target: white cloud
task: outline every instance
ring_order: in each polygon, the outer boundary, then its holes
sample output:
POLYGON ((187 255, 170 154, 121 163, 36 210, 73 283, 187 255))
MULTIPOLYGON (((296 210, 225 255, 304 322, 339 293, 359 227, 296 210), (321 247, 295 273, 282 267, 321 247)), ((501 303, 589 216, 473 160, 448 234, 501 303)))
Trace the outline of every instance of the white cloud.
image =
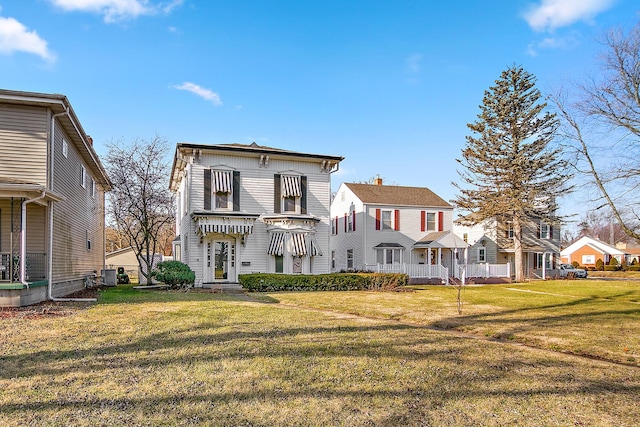
POLYGON ((216 93, 208 89, 202 87, 196 84, 189 82, 185 82, 180 85, 173 86, 175 89, 188 91, 208 101, 211 101, 214 105, 218 106, 223 105, 220 96, 216 93))
POLYGON ((48 48, 47 41, 43 39, 34 31, 30 30, 14 18, 10 18, 0 17, 0 53, 9 54, 16 51, 26 52, 40 56, 43 60, 52 61, 56 59, 53 54, 48 48))
POLYGON ((100 14, 104 16, 104 22, 111 23, 127 19, 134 19, 143 15, 152 15, 160 13, 168 14, 174 9, 182 4, 185 0, 175 0, 157 3, 152 3, 147 0, 49 0, 53 5, 66 11, 76 11, 100 14))
POLYGON ((542 0, 539 4, 533 5, 524 14, 524 18, 533 29, 537 31, 552 31, 557 28, 567 26, 579 21, 589 21, 599 13, 609 8, 616 0, 542 0))

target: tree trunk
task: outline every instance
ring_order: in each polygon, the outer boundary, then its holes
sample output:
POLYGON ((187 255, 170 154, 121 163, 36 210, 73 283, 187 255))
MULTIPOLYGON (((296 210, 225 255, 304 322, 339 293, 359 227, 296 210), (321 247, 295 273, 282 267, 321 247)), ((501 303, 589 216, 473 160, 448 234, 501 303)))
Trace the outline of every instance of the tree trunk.
POLYGON ((514 252, 514 264, 515 282, 522 282, 524 278, 523 248, 522 243, 522 223, 519 217, 516 215, 513 219, 514 252))

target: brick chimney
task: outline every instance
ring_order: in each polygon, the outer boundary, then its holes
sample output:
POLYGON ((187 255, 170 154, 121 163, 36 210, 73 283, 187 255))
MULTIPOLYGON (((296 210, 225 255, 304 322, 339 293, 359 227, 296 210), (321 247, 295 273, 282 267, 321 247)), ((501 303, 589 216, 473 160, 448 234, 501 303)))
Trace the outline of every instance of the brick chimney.
POLYGON ((87 135, 87 139, 89 143, 90 146, 93 146, 93 140, 91 136, 87 135))
POLYGON ((374 179, 373 181, 374 185, 381 186, 383 185, 383 180, 378 174, 374 179))

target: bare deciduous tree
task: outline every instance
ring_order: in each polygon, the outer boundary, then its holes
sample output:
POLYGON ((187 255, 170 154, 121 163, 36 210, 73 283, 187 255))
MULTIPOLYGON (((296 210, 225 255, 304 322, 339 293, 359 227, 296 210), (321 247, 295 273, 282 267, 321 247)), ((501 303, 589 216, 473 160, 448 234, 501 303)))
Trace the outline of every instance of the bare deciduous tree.
MULTIPOLYGON (((627 33, 617 29, 606 34, 603 41, 604 50, 601 60, 602 71, 598 78, 592 78, 576 85, 571 98, 566 90, 558 90, 551 98, 562 121, 562 134, 573 165, 582 176, 590 178, 587 183, 597 190, 590 197, 594 205, 607 206, 615 220, 626 234, 633 239, 640 239, 640 200, 637 196, 640 189, 640 166, 638 160, 640 153, 640 22, 627 33)), ((590 194, 590 189, 586 189, 584 194, 590 194)))
POLYGON ((108 145, 108 153, 106 159, 106 168, 113 183, 113 189, 109 194, 108 216, 116 229, 123 234, 136 253, 142 273, 150 284, 155 252, 159 249, 159 237, 166 233, 167 228, 172 229, 174 220, 174 194, 168 189, 169 163, 166 156, 169 151, 168 141, 157 136, 150 141, 138 139, 127 145, 116 142, 108 145))

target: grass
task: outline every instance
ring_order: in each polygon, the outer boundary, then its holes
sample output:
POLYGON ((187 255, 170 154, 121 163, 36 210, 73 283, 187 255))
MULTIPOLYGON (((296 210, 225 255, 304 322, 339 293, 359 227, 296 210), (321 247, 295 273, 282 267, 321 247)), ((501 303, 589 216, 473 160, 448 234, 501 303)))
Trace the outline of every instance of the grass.
POLYGON ((540 281, 527 284, 509 285, 470 286, 463 289, 463 316, 458 315, 456 307, 456 289, 452 287, 434 286, 417 286, 415 292, 390 294, 370 293, 363 295, 356 293, 323 293, 316 295, 297 293, 284 293, 271 296, 282 303, 350 313, 372 317, 398 320, 414 324, 461 331, 494 338, 505 339, 536 347, 549 349, 627 364, 640 366, 640 283, 630 281, 572 280, 540 281))
MULTIPOLYGON (((0 338, 0 424, 5 425, 300 425, 373 426, 420 425, 635 425, 640 417, 640 380, 638 368, 517 345, 473 338, 423 327, 442 322, 457 329, 456 318, 469 328, 474 321, 481 328, 506 328, 510 316, 515 324, 524 324, 529 312, 537 328, 545 327, 539 317, 544 313, 582 308, 588 313, 561 314, 569 331, 587 317, 594 306, 600 312, 619 312, 618 305, 635 307, 635 315, 619 313, 612 323, 624 318, 632 332, 639 326, 633 288, 593 293, 586 286, 567 297, 517 291, 495 286, 465 289, 465 316, 456 316, 454 291, 443 287, 426 287, 413 293, 283 293, 245 297, 212 293, 135 291, 130 287, 120 287, 101 293, 98 305, 72 308, 70 316, 18 317, 1 320, 0 338), (332 310, 328 311, 302 309, 276 303, 280 301, 332 310), (379 318, 352 316, 349 311, 379 318), (497 326, 487 326, 495 317, 497 326)), ((516 287, 521 290, 553 293, 546 283, 516 287)))

